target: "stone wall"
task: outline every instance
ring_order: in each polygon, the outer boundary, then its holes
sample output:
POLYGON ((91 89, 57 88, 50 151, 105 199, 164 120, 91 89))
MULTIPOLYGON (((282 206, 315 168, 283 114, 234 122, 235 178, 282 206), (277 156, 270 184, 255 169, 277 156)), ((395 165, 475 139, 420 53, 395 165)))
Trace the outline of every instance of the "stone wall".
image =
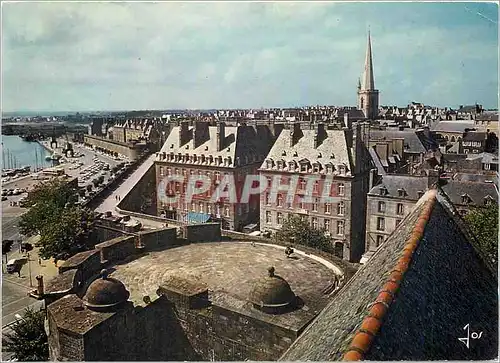
POLYGON ((204 223, 206 224, 192 225, 187 225, 183 227, 184 238, 189 242, 213 242, 221 240, 221 228, 219 223, 204 223))
POLYGON ((116 227, 111 227, 98 223, 95 227, 93 233, 93 237, 95 241, 96 244, 98 244, 109 240, 127 235, 124 231, 116 227))
POLYGON ((155 181, 155 167, 153 164, 140 180, 120 202, 119 205, 120 208, 128 211, 137 212, 152 215, 157 215, 157 209, 156 205, 157 201, 157 197, 155 181))
POLYGON ((96 245, 96 249, 100 252, 101 262, 104 263, 113 263, 124 260, 131 257, 135 254, 136 238, 133 236, 122 236, 96 245))
POLYGON ((173 246, 177 246, 182 245, 182 242, 177 239, 177 228, 164 228, 150 231, 143 231, 139 232, 138 237, 141 245, 148 251, 159 249, 165 249, 173 246))
POLYGON ((57 360, 84 361, 84 344, 83 337, 74 335, 63 331, 58 331, 59 351, 59 357, 57 357, 57 360))
POLYGON ((101 269, 101 261, 100 252, 96 250, 90 250, 92 251, 87 251, 76 254, 66 261, 59 268, 59 274, 69 270, 76 269, 80 271, 81 276, 80 274, 79 278, 86 280, 90 278, 101 269))
POLYGON ((140 153, 140 148, 136 146, 132 146, 124 143, 113 140, 108 139, 101 137, 88 135, 84 135, 84 143, 90 145, 108 150, 123 155, 127 157, 131 160, 137 159, 140 153))

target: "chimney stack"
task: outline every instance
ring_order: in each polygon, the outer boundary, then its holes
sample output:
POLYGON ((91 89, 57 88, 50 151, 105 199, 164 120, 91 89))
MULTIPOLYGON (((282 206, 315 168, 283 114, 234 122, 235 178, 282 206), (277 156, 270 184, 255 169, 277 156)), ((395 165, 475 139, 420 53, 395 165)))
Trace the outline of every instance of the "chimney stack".
POLYGON ((321 144, 325 137, 325 125, 322 123, 318 123, 316 126, 315 130, 314 139, 314 147, 315 149, 319 147, 320 143, 321 144))
POLYGON ((225 142, 225 123, 223 122, 218 122, 216 126, 217 128, 216 133, 217 151, 219 151, 223 150, 225 142))
POLYGON ((290 147, 293 147, 298 141, 302 135, 301 132, 300 123, 294 123, 291 125, 290 134, 290 147))
POLYGON ((192 147, 196 148, 199 147, 203 143, 206 138, 206 130, 208 127, 208 123, 206 122, 197 121, 194 123, 193 136, 193 140, 194 146, 192 147))
POLYGON ((180 123, 179 130, 179 146, 182 146, 188 142, 189 138, 189 123, 185 121, 184 121, 180 123))
POLYGON ((348 113, 344 113, 344 127, 351 129, 352 128, 352 124, 350 118, 349 120, 349 115, 348 113))

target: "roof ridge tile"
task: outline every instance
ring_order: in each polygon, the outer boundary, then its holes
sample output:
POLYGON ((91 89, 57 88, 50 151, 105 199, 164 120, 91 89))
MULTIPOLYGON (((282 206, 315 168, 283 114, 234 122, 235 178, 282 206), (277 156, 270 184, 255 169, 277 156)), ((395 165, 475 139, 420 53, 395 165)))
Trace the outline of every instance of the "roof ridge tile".
POLYGON ((388 279, 381 289, 374 303, 368 305, 369 311, 367 315, 362 321, 361 326, 353 337, 351 343, 344 353, 343 361, 358 361, 363 360, 365 355, 369 350, 374 339, 382 326, 384 318, 401 285, 404 275, 408 268, 411 262, 413 254, 422 238, 424 231, 436 202, 436 190, 430 190, 421 199, 424 204, 421 210, 418 218, 410 235, 407 239, 406 244, 399 259, 396 264, 395 268, 391 271, 388 279))

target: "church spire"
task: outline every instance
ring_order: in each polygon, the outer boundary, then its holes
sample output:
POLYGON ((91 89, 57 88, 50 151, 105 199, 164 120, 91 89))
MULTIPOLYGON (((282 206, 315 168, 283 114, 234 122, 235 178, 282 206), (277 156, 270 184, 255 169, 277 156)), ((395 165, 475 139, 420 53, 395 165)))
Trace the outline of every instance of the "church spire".
POLYGON ((363 76, 362 90, 373 90, 375 89, 374 82, 373 71, 372 60, 371 43, 370 30, 368 33, 368 40, 366 53, 365 66, 363 76))

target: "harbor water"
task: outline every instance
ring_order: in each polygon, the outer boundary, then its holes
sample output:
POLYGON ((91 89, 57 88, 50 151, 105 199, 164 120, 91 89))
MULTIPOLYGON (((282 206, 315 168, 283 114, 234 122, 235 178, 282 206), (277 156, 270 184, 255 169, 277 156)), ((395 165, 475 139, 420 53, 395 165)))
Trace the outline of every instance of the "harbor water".
POLYGON ((20 168, 26 166, 30 166, 32 171, 52 166, 52 161, 44 159, 48 156, 52 154, 36 141, 29 142, 24 140, 17 135, 2 135, 2 169, 11 169, 20 168))

